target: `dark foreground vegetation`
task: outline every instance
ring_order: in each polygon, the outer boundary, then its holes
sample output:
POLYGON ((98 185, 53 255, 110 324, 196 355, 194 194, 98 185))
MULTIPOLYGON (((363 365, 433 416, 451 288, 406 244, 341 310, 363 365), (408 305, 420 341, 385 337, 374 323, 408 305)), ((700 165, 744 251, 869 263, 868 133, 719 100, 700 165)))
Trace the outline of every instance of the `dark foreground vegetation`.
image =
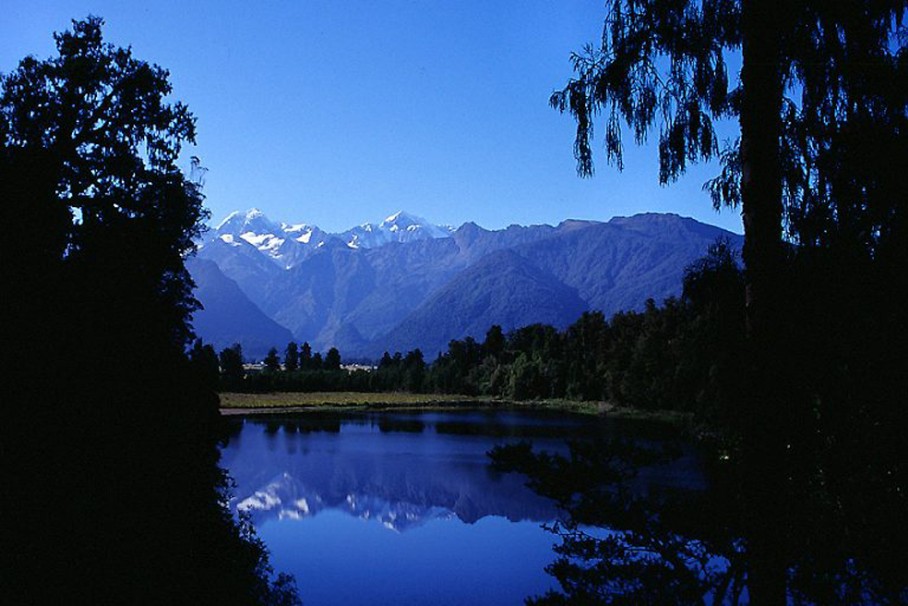
MULTIPOLYGON (((904 438, 908 424, 908 328, 902 294, 908 290, 908 228, 903 164, 908 154, 908 52, 904 0, 831 2, 820 0, 661 1, 609 0, 602 38, 573 57, 574 77, 550 98, 553 107, 574 117, 577 128, 574 152, 581 175, 592 175, 593 134, 601 135, 609 162, 622 166, 623 136, 642 142, 658 127, 661 183, 677 179, 691 162, 718 158, 722 172, 706 185, 716 207, 741 208, 745 232, 743 325, 728 317, 738 345, 730 353, 707 343, 705 353, 715 358, 704 393, 719 393, 713 430, 726 441, 724 490, 692 507, 670 495, 638 496, 628 490, 626 480, 650 454, 617 442, 574 448, 570 457, 549 457, 520 448, 494 453, 500 465, 528 473, 537 489, 561 502, 568 520, 558 528, 561 559, 549 569, 562 588, 533 602, 543 604, 740 602, 846 604, 908 603, 908 528, 908 482, 904 438), (714 125, 718 120, 735 120, 740 137, 720 146, 714 125), (618 529, 604 538, 583 531, 584 523, 618 529), (726 567, 711 567, 709 553, 723 555, 726 567)), ((656 397, 671 391, 666 380, 684 367, 669 354, 652 353, 656 397)))
POLYGON ((218 465, 220 430, 217 397, 194 372, 184 353, 191 335, 192 284, 182 264, 205 217, 198 185, 185 179, 175 163, 182 144, 194 138, 194 119, 184 106, 164 101, 170 92, 167 72, 102 42, 100 19, 90 18, 55 36, 59 55, 45 62, 29 57, 0 81, 0 200, 5 216, 18 218, 3 239, 2 272, 3 295, 2 456, 3 480, 0 594, 7 604, 291 604, 297 602, 292 579, 272 574, 264 547, 246 523, 237 523, 226 506, 230 484, 218 465))

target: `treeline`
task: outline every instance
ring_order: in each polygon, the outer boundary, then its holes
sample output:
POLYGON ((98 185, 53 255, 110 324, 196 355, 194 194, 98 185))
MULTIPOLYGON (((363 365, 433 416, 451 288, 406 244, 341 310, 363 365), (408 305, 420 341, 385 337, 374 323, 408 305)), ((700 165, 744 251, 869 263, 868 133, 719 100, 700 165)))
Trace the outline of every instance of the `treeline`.
POLYGON ((271 348, 259 367, 254 370, 247 369, 241 345, 236 343, 218 352, 212 346, 196 340, 189 352, 189 358, 198 375, 211 387, 223 391, 257 392, 270 391, 324 391, 357 390, 351 386, 351 379, 341 367, 341 357, 338 349, 332 347, 324 356, 319 352, 313 352, 307 341, 300 345, 292 341, 286 346, 283 356, 279 356, 277 348, 271 348))
POLYGON ((288 343, 281 358, 273 347, 259 372, 245 372, 239 344, 215 353, 215 349, 197 342, 190 355, 212 381, 218 381, 222 390, 255 391, 401 391, 498 397, 516 400, 559 398, 579 400, 603 400, 647 409, 714 410, 736 374, 731 371, 735 352, 741 345, 744 317, 743 279, 734 251, 725 240, 711 246, 706 257, 686 268, 682 298, 669 298, 660 306, 650 299, 642 312, 621 312, 607 320, 601 312, 587 312, 564 332, 547 325, 535 324, 504 333, 500 326, 492 326, 481 343, 471 337, 451 341, 447 351, 428 364, 419 348, 405 354, 385 352, 375 369, 342 370, 340 353, 334 347, 323 356, 312 352, 309 344, 288 343))

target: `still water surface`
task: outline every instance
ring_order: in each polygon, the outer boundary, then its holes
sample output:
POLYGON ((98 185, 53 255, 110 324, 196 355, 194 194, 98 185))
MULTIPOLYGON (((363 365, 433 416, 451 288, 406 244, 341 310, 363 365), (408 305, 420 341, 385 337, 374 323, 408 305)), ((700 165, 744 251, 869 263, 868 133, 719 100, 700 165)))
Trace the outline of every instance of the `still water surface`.
POLYGON ((429 413, 313 413, 284 417, 251 418, 235 421, 233 437, 223 449, 222 463, 237 483, 231 507, 248 514, 271 553, 274 569, 295 574, 303 602, 310 606, 333 604, 522 604, 525 598, 556 587, 543 568, 555 558, 551 548, 557 539, 541 527, 560 516, 554 505, 526 488, 522 475, 495 473, 486 454, 495 445, 531 440, 535 447, 563 453, 566 439, 615 430, 599 421, 575 415, 496 411, 429 413))

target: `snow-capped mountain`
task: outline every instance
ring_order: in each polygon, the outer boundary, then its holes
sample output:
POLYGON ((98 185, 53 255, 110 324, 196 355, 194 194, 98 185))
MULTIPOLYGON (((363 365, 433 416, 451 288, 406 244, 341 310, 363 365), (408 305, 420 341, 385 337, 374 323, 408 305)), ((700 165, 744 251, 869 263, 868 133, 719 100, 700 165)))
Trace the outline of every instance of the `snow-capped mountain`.
POLYGON ((293 224, 272 222, 256 207, 243 212, 239 211, 232 212, 211 231, 200 245, 200 251, 217 240, 233 247, 251 246, 265 255, 281 268, 290 269, 306 259, 315 251, 331 239, 339 240, 351 248, 374 248, 393 242, 403 243, 426 239, 449 237, 454 231, 453 227, 432 225, 422 218, 400 211, 386 218, 378 224, 366 223, 337 234, 325 232, 316 226, 303 223, 293 224))
POLYGON ((351 248, 373 248, 392 242, 398 242, 405 243, 423 239, 442 238, 451 236, 455 229, 449 226, 436 226, 419 217, 400 211, 388 217, 378 224, 367 223, 343 232, 340 236, 351 248))
MULTIPOLYGON (((374 523, 402 533, 432 520, 457 518, 469 524, 487 516, 541 522, 557 518, 558 510, 552 502, 528 490, 521 474, 489 474, 487 452, 493 443, 499 443, 505 426, 494 420, 466 415, 455 422, 393 414, 372 416, 368 413, 349 418, 312 416, 297 420, 286 417, 265 419, 247 418, 242 423, 242 448, 235 442, 223 448, 221 462, 236 482, 229 505, 234 512, 249 514, 256 526, 267 520, 307 518, 330 510, 374 523), (450 435, 462 432, 473 438, 452 454, 449 450, 450 435), (420 458, 411 456, 417 434, 420 444, 427 444, 420 458), (297 455, 305 449, 306 457, 297 455)), ((581 428, 570 420, 540 424, 521 425, 521 435, 531 436, 538 448, 561 452, 564 437, 576 437, 581 428)))
MULTIPOLYGON (((564 329, 586 310, 598 310, 609 316, 617 311, 640 309, 649 297, 658 301, 680 293, 684 267, 705 254, 710 243, 723 236, 740 248, 741 236, 678 215, 650 213, 603 222, 567 220, 557 226, 541 225, 490 231, 469 222, 452 231, 401 211, 376 224, 365 224, 339 234, 329 234, 312 225, 275 223, 255 209, 232 214, 207 234, 197 258, 214 262, 228 280, 199 279, 198 299, 206 308, 196 315, 199 336, 219 349, 239 341, 248 355, 259 358, 268 350, 260 345, 268 336, 253 339, 249 328, 235 325, 217 313, 218 309, 244 309, 249 322, 264 329, 261 314, 319 352, 336 346, 345 357, 379 358, 383 351, 407 351, 419 347, 429 360, 446 349, 450 339, 483 338, 488 327, 498 323, 505 331, 538 322, 564 329), (231 280, 238 292, 222 293, 214 287, 228 287, 231 280), (262 313, 257 315, 238 295, 242 294, 262 313)), ((287 343, 271 343, 281 349, 287 343)))
POLYGON ((445 507, 399 500, 391 500, 366 492, 351 492, 340 498, 320 487, 315 487, 287 472, 283 473, 242 499, 234 498, 230 503, 237 512, 250 515, 255 524, 259 524, 268 519, 300 519, 316 515, 325 510, 340 511, 350 516, 378 523, 390 530, 401 532, 420 526, 433 519, 448 519, 456 516, 455 512, 445 507))

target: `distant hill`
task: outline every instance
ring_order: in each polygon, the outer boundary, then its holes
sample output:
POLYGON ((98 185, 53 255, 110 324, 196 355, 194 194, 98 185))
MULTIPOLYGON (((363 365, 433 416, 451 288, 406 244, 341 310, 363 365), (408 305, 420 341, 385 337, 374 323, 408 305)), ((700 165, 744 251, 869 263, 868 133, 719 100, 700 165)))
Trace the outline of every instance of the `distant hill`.
POLYGON ((471 336, 481 342, 492 323, 501 325, 505 332, 534 323, 550 324, 563 329, 589 308, 575 290, 513 251, 508 249, 490 253, 457 275, 448 283, 438 290, 385 337, 375 341, 371 356, 381 355, 382 351, 407 351, 416 342, 429 360, 446 350, 450 340, 471 336))
POLYGON ((293 337, 289 330, 281 326, 268 317, 245 295, 236 282, 225 276, 214 262, 202 259, 191 259, 187 264, 196 284, 195 296, 202 302, 204 308, 193 315, 193 324, 199 336, 219 350, 238 342, 243 346, 244 354, 254 357, 262 357, 272 345, 282 348, 293 337))
POLYGON ((647 214, 612 219, 608 222, 566 221, 559 225, 515 226, 491 232, 469 222, 456 229, 436 226, 406 213, 395 213, 379 224, 366 224, 339 234, 329 234, 314 226, 271 223, 259 210, 233 214, 207 235, 189 268, 199 285, 196 296, 207 308, 195 324, 201 338, 217 344, 238 341, 251 352, 267 341, 281 349, 290 338, 311 343, 315 351, 337 346, 346 357, 376 357, 386 350, 403 352, 418 347, 430 358, 451 339, 472 336, 480 340, 490 325, 501 324, 506 330, 537 322, 563 327, 573 322, 585 310, 601 310, 608 316, 617 311, 641 308, 648 297, 660 300, 679 293, 684 266, 704 254, 709 244, 724 236, 740 249, 742 236, 673 214, 647 214), (224 301, 235 301, 237 315, 222 313, 224 301), (227 280, 217 279, 204 260, 214 264, 227 280), (235 290, 239 290, 247 302, 240 306, 235 290))

